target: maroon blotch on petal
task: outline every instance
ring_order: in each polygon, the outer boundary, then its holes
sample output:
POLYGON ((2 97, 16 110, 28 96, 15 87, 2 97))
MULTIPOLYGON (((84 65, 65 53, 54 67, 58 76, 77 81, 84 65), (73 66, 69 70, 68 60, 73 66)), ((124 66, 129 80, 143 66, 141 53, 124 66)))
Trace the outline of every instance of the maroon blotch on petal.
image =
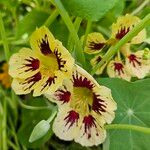
POLYGON ((101 43, 89 42, 89 48, 93 50, 99 50, 104 47, 105 43, 101 43))
POLYGON ((48 37, 45 33, 44 39, 43 37, 41 41, 38 41, 40 50, 41 50, 42 54, 47 55, 51 54, 52 52, 50 48, 49 41, 48 42, 48 37))
POLYGON ((79 114, 73 110, 72 110, 68 112, 68 117, 67 115, 64 119, 66 122, 65 126, 68 126, 66 125, 70 124, 68 128, 68 129, 72 126, 73 126, 74 123, 78 124, 76 123, 78 123, 79 115, 79 114))
POLYGON ((140 67, 141 63, 140 60, 139 62, 136 55, 132 54, 131 53, 128 57, 130 63, 132 63, 135 68, 137 63, 140 67))
POLYGON ((114 70, 116 73, 117 71, 120 76, 122 72, 123 75, 124 73, 123 67, 124 69, 124 67, 122 63, 120 63, 114 62, 114 70))
POLYGON ((94 84, 89 80, 85 77, 79 76, 77 72, 75 77, 75 75, 73 75, 73 83, 74 87, 85 87, 89 89, 92 89, 94 86, 94 84))
POLYGON ((28 62, 27 64, 26 62, 22 68, 25 67, 29 68, 24 71, 26 72, 30 71, 34 71, 38 69, 39 69, 40 63, 40 61, 39 60, 32 57, 28 58, 30 59, 26 59, 24 60, 28 62))
MULTIPOLYGON (((97 128, 95 121, 96 121, 94 117, 91 115, 87 115, 89 116, 85 116, 83 120, 84 126, 84 134, 87 134, 88 136, 88 140, 91 136, 91 129, 92 127, 97 128)), ((99 133, 95 134, 98 135, 98 134, 99 133)))
POLYGON ((129 27, 126 29, 125 27, 121 27, 121 28, 116 35, 116 39, 120 40, 121 39, 130 31, 130 27, 129 27))
POLYGON ((99 95, 93 94, 93 98, 92 109, 93 110, 97 113, 101 114, 101 112, 106 112, 105 107, 106 109, 106 106, 104 102, 105 101, 101 99, 100 100, 99 95))

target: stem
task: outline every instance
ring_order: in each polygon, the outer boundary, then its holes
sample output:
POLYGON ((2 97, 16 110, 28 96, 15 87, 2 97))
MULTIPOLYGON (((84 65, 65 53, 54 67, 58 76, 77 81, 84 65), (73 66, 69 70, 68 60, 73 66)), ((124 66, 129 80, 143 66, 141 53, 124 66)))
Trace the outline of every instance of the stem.
POLYGON ((7 150, 7 134, 6 130, 7 120, 7 102, 4 98, 4 103, 3 110, 4 108, 3 114, 2 127, 2 144, 3 150, 7 150))
POLYGON ((8 62, 10 54, 9 52, 9 48, 8 44, 5 30, 3 21, 1 13, 0 14, 0 31, 3 43, 5 54, 6 59, 8 62))
POLYGON ((86 43, 87 37, 90 31, 92 24, 93 23, 89 20, 88 20, 86 29, 84 37, 83 46, 84 47, 86 43))
POLYGON ((136 8, 131 14, 134 15, 138 14, 150 1, 150 0, 145 0, 142 4, 138 5, 140 6, 136 8))
POLYGON ((77 61, 83 65, 84 67, 85 65, 85 59, 81 43, 78 36, 74 26, 67 12, 62 4, 60 0, 51 0, 51 1, 57 8, 65 23, 68 29, 72 35, 72 37, 74 40, 77 46, 77 48, 75 52, 76 58, 77 56, 77 61))
MULTIPOLYGON (((73 51, 74 43, 73 39, 71 34, 70 33, 68 40, 68 46, 67 47, 70 52, 72 52, 73 51)), ((74 23, 74 27, 75 27, 77 34, 79 29, 79 28, 82 21, 82 18, 78 17, 76 17, 76 19, 74 23)))
POLYGON ((25 104, 20 100, 18 98, 18 102, 22 108, 23 107, 25 109, 34 110, 38 110, 49 109, 53 106, 46 106, 40 107, 30 106, 25 104))
POLYGON ((91 73, 93 76, 94 74, 97 70, 100 67, 106 62, 107 62, 111 59, 113 55, 117 53, 117 51, 119 51, 123 45, 129 41, 135 36, 146 26, 150 23, 150 14, 148 14, 143 20, 142 19, 140 23, 139 23, 127 34, 114 46, 110 47, 110 48, 107 52, 103 58, 93 69, 91 73))
POLYGON ((136 125, 122 124, 109 124, 111 125, 107 125, 106 124, 105 129, 111 130, 109 129, 117 129, 128 130, 132 130, 144 133, 149 134, 150 134, 150 128, 137 126, 136 125))
POLYGON ((56 9, 55 9, 45 22, 44 25, 48 27, 48 25, 49 27, 52 23, 56 18, 59 14, 58 10, 56 9))
POLYGON ((47 120, 49 123, 53 120, 57 113, 57 106, 55 106, 52 111, 52 113, 48 119, 47 120))

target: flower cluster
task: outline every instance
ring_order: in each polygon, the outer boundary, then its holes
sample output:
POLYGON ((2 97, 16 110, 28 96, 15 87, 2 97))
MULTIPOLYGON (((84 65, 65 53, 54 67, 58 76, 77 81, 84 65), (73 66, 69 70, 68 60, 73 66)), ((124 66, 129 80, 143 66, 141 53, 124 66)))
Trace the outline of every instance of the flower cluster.
POLYGON ((8 73, 8 65, 5 61, 1 61, 3 62, 0 62, 0 83, 6 88, 10 88, 11 86, 11 81, 10 77, 8 73))
MULTIPOLYGON (((140 79, 145 77, 146 76, 150 73, 150 62, 149 51, 148 49, 135 52, 132 52, 131 45, 134 44, 139 44, 143 42, 145 40, 146 36, 146 31, 144 28, 142 31, 137 34, 134 38, 123 46, 122 47, 118 53, 110 62, 106 62, 103 66, 99 68, 96 72, 98 75, 103 73, 105 67, 107 66, 107 73, 109 77, 113 77, 125 79, 125 80, 130 81, 132 77, 136 77, 140 79)), ((88 34, 86 44, 84 51, 85 52, 89 54, 96 54, 96 56, 91 60, 91 64, 93 67, 98 63, 100 62, 103 57, 103 55, 109 47, 115 44, 120 40, 129 32, 134 28, 134 26, 140 22, 140 20, 138 17, 127 14, 127 15, 118 18, 117 22, 112 25, 112 33, 110 39, 106 40, 101 33, 96 32, 88 34)))
POLYGON ((32 49, 27 48, 23 48, 17 53, 12 55, 9 62, 9 73, 13 78, 12 87, 16 94, 27 94, 33 91, 33 96, 38 96, 43 94, 51 101, 58 105, 58 112, 57 116, 54 121, 53 126, 53 130, 56 135, 61 139, 69 141, 74 140, 79 143, 85 146, 90 146, 97 145, 105 141, 106 135, 106 131, 103 126, 107 123, 111 123, 115 116, 114 112, 116 109, 116 104, 113 99, 111 95, 111 90, 103 86, 100 86, 92 76, 83 69, 75 64, 73 59, 71 55, 67 50, 52 34, 46 27, 41 27, 34 32, 31 36, 30 42, 32 49))

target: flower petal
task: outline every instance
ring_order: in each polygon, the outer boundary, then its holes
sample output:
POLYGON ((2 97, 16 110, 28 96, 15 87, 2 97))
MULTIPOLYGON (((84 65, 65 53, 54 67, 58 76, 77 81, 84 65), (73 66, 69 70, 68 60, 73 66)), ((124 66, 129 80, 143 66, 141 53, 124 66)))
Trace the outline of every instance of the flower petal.
POLYGON ((73 140, 76 135, 77 135, 79 128, 78 123, 79 125, 79 117, 80 117, 78 113, 76 111, 72 110, 68 107, 67 106, 64 110, 64 108, 62 109, 60 108, 56 118, 55 119, 53 125, 53 130, 57 137, 58 136, 60 139, 68 141, 73 140))
POLYGON ((31 35, 30 40, 30 44, 32 48, 36 53, 41 54, 46 56, 52 53, 54 49, 52 49, 53 42, 55 39, 51 32, 44 26, 41 27, 36 29, 36 31, 31 35))
POLYGON ((102 34, 97 32, 93 32, 93 33, 88 34, 85 47, 84 52, 88 53, 89 54, 94 54, 99 53, 101 49, 105 46, 106 41, 102 34))
MULTIPOLYGON (((118 18, 117 22, 112 25, 112 38, 119 40, 123 38, 127 33, 131 31, 134 27, 136 25, 140 22, 140 19, 138 17, 130 15, 131 14, 125 14, 127 15, 118 18)), ((136 35, 131 41, 132 44, 137 44, 143 42, 146 38, 146 30, 144 29, 136 35)))
POLYGON ((105 129, 100 125, 102 124, 99 124, 99 121, 91 115, 87 115, 89 116, 85 116, 82 121, 82 125, 81 125, 79 133, 75 138, 75 142, 79 143, 83 146, 92 146, 96 145, 96 146, 104 142, 104 141, 106 137, 106 133, 105 129))
POLYGON ((130 81, 131 77, 128 72, 127 73, 126 66, 123 64, 124 63, 118 60, 112 60, 112 62, 111 60, 107 66, 107 72, 109 76, 109 77, 114 78, 120 78, 124 79, 128 81, 130 81))
POLYGON ((9 62, 9 74, 14 78, 24 78, 24 79, 28 77, 32 76, 38 72, 39 72, 40 62, 39 60, 31 49, 26 48, 22 48, 18 53, 12 55, 9 62))
POLYGON ((126 59, 126 66, 127 70, 129 73, 130 74, 134 77, 138 77, 140 79, 145 77, 150 71, 150 61, 148 60, 144 60, 143 55, 144 55, 144 51, 142 50, 135 53, 132 53, 129 55, 128 56, 126 59))

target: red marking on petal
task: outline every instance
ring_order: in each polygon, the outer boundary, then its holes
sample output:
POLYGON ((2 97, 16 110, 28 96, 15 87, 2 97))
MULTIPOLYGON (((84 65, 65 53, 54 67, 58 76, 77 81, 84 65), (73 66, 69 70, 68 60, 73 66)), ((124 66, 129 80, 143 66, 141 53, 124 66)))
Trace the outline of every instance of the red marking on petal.
POLYGON ((47 55, 51 54, 52 52, 50 48, 49 41, 48 42, 48 37, 45 33, 44 39, 43 37, 41 41, 38 41, 39 45, 38 43, 40 49, 42 53, 42 54, 47 55))
POLYGON ((78 113, 73 110, 72 110, 68 112, 68 117, 67 115, 64 119, 66 122, 65 126, 70 123, 69 128, 68 126, 68 130, 71 126, 73 126, 74 123, 78 124, 76 123, 78 123, 79 115, 78 113))
POLYGON ((97 113, 101 114, 101 112, 106 112, 105 107, 106 109, 106 105, 104 105, 104 100, 100 99, 99 96, 100 95, 93 94, 93 98, 92 109, 93 110, 97 113))
POLYGON ((42 77, 40 72, 39 72, 34 75, 30 77, 25 80, 27 82, 25 82, 21 84, 28 84, 32 83, 29 87, 24 90, 26 90, 31 88, 36 82, 40 81, 42 77))
MULTIPOLYGON (((54 53, 56 57, 58 64, 59 70, 63 70, 61 69, 65 67, 64 66, 66 63, 66 61, 61 58, 61 54, 62 55, 59 51, 58 53, 58 49, 55 49, 54 53)), ((66 69, 65 71, 67 71, 66 69)))
POLYGON ((40 65, 40 61, 39 60, 32 57, 28 58, 30 59, 24 59, 29 63, 24 64, 24 67, 28 67, 29 68, 25 70, 25 72, 32 71, 34 71, 38 69, 40 65))
POLYGON ((89 89, 92 89, 94 86, 94 84, 89 80, 85 77, 83 76, 79 76, 77 72, 75 77, 75 75, 73 75, 73 83, 74 87, 85 87, 89 89))
POLYGON ((116 73, 117 71, 120 76, 122 72, 123 75, 124 73, 123 67, 124 69, 124 67, 122 63, 120 63, 114 62, 114 70, 116 73))
MULTIPOLYGON (((91 115, 87 115, 89 116, 85 116, 83 120, 84 126, 84 134, 87 134, 88 136, 88 140, 91 136, 91 129, 92 127, 97 128, 95 121, 96 121, 94 117, 91 115)), ((98 134, 98 133, 97 132, 97 134, 98 134)))
POLYGON ((141 63, 140 61, 139 63, 137 56, 133 54, 130 54, 128 57, 130 63, 132 63, 135 68, 137 63, 140 67, 141 63))
POLYGON ((99 55, 96 60, 97 63, 99 63, 102 59, 101 55, 100 57, 99 55))
POLYGON ((42 89, 40 90, 42 91, 48 86, 52 85, 50 84, 55 84, 55 78, 58 78, 55 76, 53 77, 49 77, 45 84, 44 84, 42 89))
POLYGON ((116 39, 120 40, 121 39, 130 31, 130 27, 129 26, 126 30, 125 26, 124 29, 122 26, 121 28, 116 35, 116 39))
POLYGON ((64 103, 62 104, 67 103, 70 101, 71 93, 68 91, 66 91, 59 89, 56 91, 55 97, 56 96, 58 100, 63 102, 64 103))
POLYGON ((99 50, 104 47, 105 43, 101 43, 89 42, 89 48, 93 50, 99 50))

